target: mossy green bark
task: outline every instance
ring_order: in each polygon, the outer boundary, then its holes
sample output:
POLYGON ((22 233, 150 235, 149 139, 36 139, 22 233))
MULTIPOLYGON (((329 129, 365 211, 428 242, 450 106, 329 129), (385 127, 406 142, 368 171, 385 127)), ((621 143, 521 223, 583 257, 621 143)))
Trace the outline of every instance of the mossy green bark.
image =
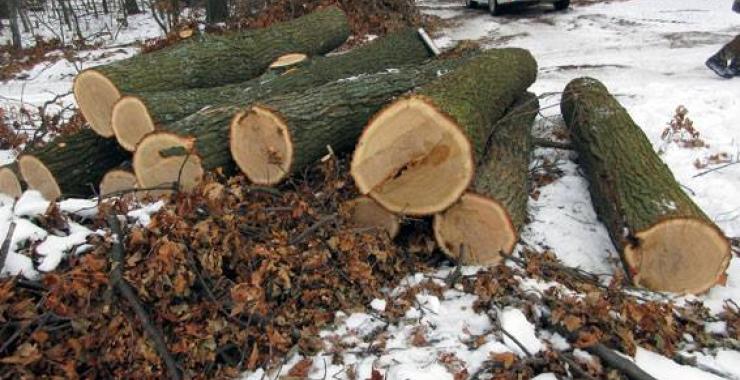
POLYGON ((254 102, 267 97, 301 90, 344 78, 422 62, 433 56, 415 29, 408 29, 378 39, 368 44, 345 53, 326 57, 316 57, 300 67, 282 75, 268 73, 260 77, 244 82, 219 87, 159 92, 146 92, 136 95, 146 106, 153 122, 160 125, 174 122, 192 114, 207 106, 233 104, 246 106, 254 102))
POLYGON ((480 162, 471 188, 474 192, 488 197, 494 200, 507 210, 514 228, 518 231, 524 223, 527 217, 527 203, 529 195, 529 169, 532 147, 532 138, 531 131, 533 122, 539 110, 539 102, 537 97, 530 92, 520 96, 501 119, 495 123, 495 131, 491 137, 486 154, 480 162))
POLYGON ((145 91, 162 91, 179 89, 213 87, 230 83, 241 82, 261 75, 273 61, 282 55, 290 53, 302 53, 310 55, 326 54, 339 46, 349 37, 350 32, 346 15, 336 7, 329 7, 288 22, 275 24, 267 28, 224 35, 206 35, 189 40, 152 53, 139 55, 104 66, 99 66, 92 69, 103 74, 124 94, 139 93, 145 91))
POLYGON ((447 75, 421 88, 417 93, 427 99, 438 109, 449 116, 460 127, 470 140, 478 160, 485 154, 486 145, 493 131, 492 126, 496 126, 496 121, 501 118, 512 103, 535 81, 537 73, 537 63, 529 51, 517 48, 505 48, 486 51, 447 75))

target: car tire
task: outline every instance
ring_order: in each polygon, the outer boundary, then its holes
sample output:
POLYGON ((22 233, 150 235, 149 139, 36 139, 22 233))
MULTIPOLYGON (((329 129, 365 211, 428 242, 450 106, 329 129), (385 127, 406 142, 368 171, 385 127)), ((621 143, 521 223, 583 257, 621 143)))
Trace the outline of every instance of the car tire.
POLYGON ((498 0, 488 0, 488 5, 490 14, 496 16, 501 14, 501 8, 497 1, 498 0))
POLYGON ((555 10, 559 11, 564 10, 568 8, 570 4, 570 0, 560 0, 553 3, 555 10))
POLYGON ((473 0, 466 0, 465 3, 466 8, 473 9, 477 8, 477 3, 473 0))

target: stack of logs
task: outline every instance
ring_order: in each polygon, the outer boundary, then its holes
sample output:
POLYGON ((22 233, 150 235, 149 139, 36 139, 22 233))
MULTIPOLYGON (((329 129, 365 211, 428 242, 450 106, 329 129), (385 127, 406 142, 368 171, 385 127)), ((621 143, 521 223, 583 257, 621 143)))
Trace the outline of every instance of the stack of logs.
MULTIPOLYGON (((400 216, 432 217, 436 242, 445 253, 463 264, 494 265, 514 250, 527 217, 530 154, 532 150, 531 126, 539 110, 538 97, 526 91, 536 78, 537 62, 526 49, 508 48, 436 56, 424 33, 413 29, 396 32, 348 52, 323 56, 343 44, 350 34, 347 19, 342 10, 332 7, 268 28, 222 36, 200 36, 159 51, 83 71, 74 82, 74 95, 91 129, 55 140, 41 148, 30 147, 15 164, 0 169, 1 191, 18 196, 25 185, 48 197, 104 195, 133 189, 155 195, 196 186, 207 172, 243 173, 255 184, 272 187, 313 164, 328 152, 352 152, 351 174, 362 197, 347 205, 357 224, 384 228, 392 237, 398 233, 400 216)), ((563 94, 562 111, 589 179, 596 210, 609 229, 633 283, 653 289, 680 292, 702 292, 722 280, 731 253, 727 239, 681 189, 630 116, 598 81, 584 77, 570 83, 563 94)))

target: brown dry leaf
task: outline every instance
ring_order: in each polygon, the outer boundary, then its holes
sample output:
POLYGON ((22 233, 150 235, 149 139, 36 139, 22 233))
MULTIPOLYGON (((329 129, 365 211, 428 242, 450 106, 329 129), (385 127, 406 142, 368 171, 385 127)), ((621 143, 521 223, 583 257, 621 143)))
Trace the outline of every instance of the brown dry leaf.
POLYGON ((49 334, 44 330, 37 330, 31 334, 31 338, 38 343, 44 344, 49 338, 49 334))
POLYGON ((492 361, 502 364, 505 369, 509 368, 516 362, 516 357, 514 353, 510 352, 506 352, 504 353, 491 353, 490 356, 492 361))
POLYGON ((41 353, 38 350, 37 346, 30 343, 24 343, 19 346, 14 355, 8 357, 0 358, 0 363, 9 364, 16 364, 25 366, 35 362, 41 359, 42 357, 41 353))
POLYGON ((367 380, 384 380, 384 378, 383 376, 377 369, 373 368, 371 373, 371 377, 367 380))
POLYGON ((573 315, 569 315, 565 317, 561 323, 564 325, 569 332, 573 332, 577 330, 582 326, 582 322, 581 319, 573 315))
POLYGON ((413 331, 411 337, 411 344, 416 347, 420 347, 427 346, 428 342, 426 338, 426 326, 417 326, 413 331))
POLYGON ((293 366, 290 370, 287 375, 291 377, 306 378, 311 369, 313 365, 313 361, 309 358, 304 358, 293 366))

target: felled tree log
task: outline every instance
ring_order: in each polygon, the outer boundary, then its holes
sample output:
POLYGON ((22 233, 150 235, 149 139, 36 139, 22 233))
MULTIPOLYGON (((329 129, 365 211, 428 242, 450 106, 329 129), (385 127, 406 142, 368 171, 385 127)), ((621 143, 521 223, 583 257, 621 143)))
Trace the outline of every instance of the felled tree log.
POLYGON ((580 78, 570 82, 563 93, 561 109, 579 155, 579 160, 590 182, 592 201, 599 216, 606 226, 615 244, 621 251, 624 265, 634 284, 658 291, 698 293, 705 291, 722 280, 730 259, 730 245, 722 233, 702 211, 682 190, 669 169, 657 155, 648 139, 626 111, 599 81, 591 78, 580 78))
POLYGON ((14 163, 7 165, 0 168, 0 193, 7 195, 13 198, 19 198, 23 191, 23 185, 19 179, 20 174, 17 163, 14 163))
POLYGON ((137 199, 141 200, 145 198, 147 193, 146 191, 134 191, 139 188, 135 175, 129 166, 118 167, 107 172, 102 179, 99 186, 99 193, 101 197, 118 197, 126 199, 137 199))
POLYGON ((91 130, 85 129, 75 134, 58 138, 40 148, 31 148, 22 154, 18 161, 21 174, 30 189, 38 190, 47 200, 54 200, 63 195, 78 197, 86 197, 92 195, 97 188, 105 173, 121 164, 124 160, 129 159, 131 155, 119 148, 115 140, 103 138, 91 130))
POLYGON ((302 92, 279 95, 245 110, 241 107, 229 106, 205 110, 172 125, 167 132, 155 132, 148 135, 140 142, 134 155, 133 166, 141 187, 153 187, 177 182, 187 190, 198 183, 205 171, 220 168, 230 169, 235 161, 252 181, 259 184, 276 184, 291 173, 303 169, 326 154, 328 144, 337 152, 351 150, 367 120, 385 104, 395 97, 436 78, 439 72, 456 67, 467 57, 444 60, 436 60, 424 65, 403 67, 393 71, 367 75, 350 80, 341 80, 302 92))
POLYGON ((116 103, 112 112, 111 125, 119 142, 125 149, 132 151, 143 136, 155 130, 158 126, 167 131, 167 125, 197 112, 207 106, 231 104, 245 106, 267 97, 306 89, 344 78, 422 62, 431 57, 431 53, 415 29, 408 29, 381 38, 368 44, 345 53, 328 57, 318 57, 311 60, 306 64, 282 75, 272 73, 241 83, 212 88, 145 93, 141 93, 135 96, 125 96, 116 103))
POLYGON ((75 80, 73 90, 80 110, 96 132, 105 137, 113 137, 110 120, 113 105, 121 96, 148 91, 162 91, 179 89, 212 87, 246 80, 262 74, 275 59, 287 53, 324 54, 341 45, 349 37, 349 27, 345 14, 335 6, 287 22, 276 24, 271 27, 224 36, 205 36, 197 40, 189 40, 152 53, 138 55, 125 60, 83 71, 75 80))
POLYGON ((539 102, 535 94, 527 93, 519 98, 502 119, 496 122, 497 128, 491 138, 488 150, 476 170, 475 179, 469 191, 448 209, 435 215, 433 224, 436 242, 442 251, 462 264, 471 265, 495 265, 502 260, 501 252, 508 254, 512 252, 518 240, 519 230, 524 223, 527 215, 527 203, 529 191, 529 177, 528 172, 532 147, 531 127, 539 108, 539 102))
POLYGON ((473 178, 476 160, 483 156, 492 128, 518 96, 535 81, 537 69, 536 61, 528 51, 515 48, 490 50, 441 78, 423 87, 413 95, 396 101, 374 116, 359 141, 352 160, 351 173, 361 193, 370 196, 387 209, 393 212, 414 215, 429 215, 442 211, 459 199, 473 178))
POLYGON ((369 229, 378 229, 387 232, 391 239, 396 237, 400 229, 400 224, 399 217, 391 213, 384 209, 369 197, 362 196, 347 202, 344 206, 345 210, 348 216, 348 221, 354 228, 369 229))

